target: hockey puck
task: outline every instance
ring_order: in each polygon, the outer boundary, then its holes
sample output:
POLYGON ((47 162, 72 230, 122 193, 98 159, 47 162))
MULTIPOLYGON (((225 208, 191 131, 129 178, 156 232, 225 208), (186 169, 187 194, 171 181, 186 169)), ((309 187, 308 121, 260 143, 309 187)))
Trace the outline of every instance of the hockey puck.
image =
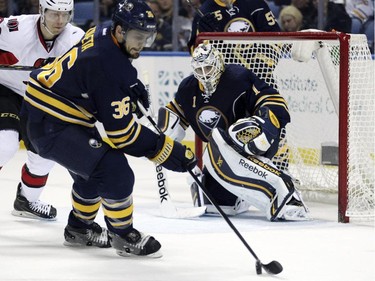
POLYGON ((262 273, 262 267, 260 261, 258 261, 260 260, 256 261, 256 271, 257 275, 261 275, 262 273))

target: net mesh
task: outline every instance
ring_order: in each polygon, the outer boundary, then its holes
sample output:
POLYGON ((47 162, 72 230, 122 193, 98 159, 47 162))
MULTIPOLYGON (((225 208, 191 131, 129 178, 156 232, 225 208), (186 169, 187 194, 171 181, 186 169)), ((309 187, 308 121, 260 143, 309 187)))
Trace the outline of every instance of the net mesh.
POLYGON ((286 170, 301 183, 300 188, 306 198, 311 200, 337 202, 338 192, 338 169, 347 169, 348 175, 346 188, 348 193, 348 204, 346 215, 352 217, 374 217, 374 189, 375 159, 374 154, 375 144, 374 135, 375 105, 374 82, 374 66, 365 36, 359 35, 351 35, 348 57, 349 61, 348 122, 347 130, 348 146, 348 166, 344 168, 338 158, 339 128, 339 81, 346 78, 340 77, 340 40, 305 39, 277 36, 270 38, 251 38, 239 35, 235 37, 212 36, 209 41, 222 52, 225 63, 240 64, 250 69, 259 77, 277 89, 287 101, 291 117, 291 122, 282 133, 279 151, 272 161, 281 169, 286 170), (292 59, 293 46, 302 42, 312 43, 318 46, 307 62, 299 62, 292 59))
POLYGON ((364 37, 353 37, 350 43, 349 72, 349 99, 348 118, 349 122, 348 151, 349 160, 348 175, 348 194, 349 198, 348 203, 347 215, 353 217, 374 216, 374 188, 375 180, 374 175, 375 159, 374 155, 375 143, 375 133, 374 124, 375 116, 374 65, 368 48, 364 48, 366 45, 364 37))

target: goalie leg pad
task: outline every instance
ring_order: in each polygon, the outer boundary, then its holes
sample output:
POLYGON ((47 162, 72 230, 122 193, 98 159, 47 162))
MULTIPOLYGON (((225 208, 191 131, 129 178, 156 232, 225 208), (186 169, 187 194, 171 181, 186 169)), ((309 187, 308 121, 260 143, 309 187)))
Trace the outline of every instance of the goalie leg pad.
POLYGON ((212 135, 212 139, 204 153, 203 159, 208 171, 219 184, 235 195, 264 212, 269 220, 273 221, 281 218, 284 213, 283 209, 291 199, 295 191, 294 185, 290 181, 284 180, 291 178, 273 166, 270 160, 264 157, 245 157, 236 152, 225 140, 218 129, 214 129, 212 135))
MULTIPOLYGON (((279 220, 296 221, 301 221, 310 220, 309 211, 308 207, 305 204, 302 198, 302 196, 300 192, 296 189, 295 189, 294 193, 293 193, 291 198, 284 208, 279 214, 278 218, 279 220)), ((296 185, 296 181, 292 180, 294 185, 296 185)))
MULTIPOLYGON (((201 177, 201 181, 202 183, 210 193, 211 195, 218 204, 225 214, 229 216, 234 216, 241 213, 248 211, 250 205, 245 201, 231 193, 220 185, 205 169, 205 173, 201 177)), ((205 213, 212 214, 220 214, 215 207, 204 194, 200 187, 194 182, 190 186, 194 206, 199 207, 204 206, 207 208, 205 213)))

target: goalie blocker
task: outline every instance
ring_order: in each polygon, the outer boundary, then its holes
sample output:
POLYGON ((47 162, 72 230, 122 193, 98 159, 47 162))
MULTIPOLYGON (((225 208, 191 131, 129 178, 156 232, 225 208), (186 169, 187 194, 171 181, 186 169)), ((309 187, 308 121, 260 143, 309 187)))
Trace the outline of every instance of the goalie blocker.
POLYGON ((260 156, 251 156, 246 154, 233 144, 224 131, 217 128, 213 130, 211 142, 210 140, 203 155, 203 159, 206 169, 210 174, 220 185, 246 203, 255 207, 265 213, 266 217, 271 221, 284 220, 308 220, 308 209, 305 205, 291 177, 276 168, 267 158, 260 156))

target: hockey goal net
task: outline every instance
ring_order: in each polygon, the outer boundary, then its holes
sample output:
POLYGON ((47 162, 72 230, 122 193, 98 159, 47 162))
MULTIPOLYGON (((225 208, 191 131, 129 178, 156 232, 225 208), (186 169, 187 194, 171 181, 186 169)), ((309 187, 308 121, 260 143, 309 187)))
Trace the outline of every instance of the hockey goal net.
MULTIPOLYGON (((225 63, 241 64, 255 72, 259 77, 275 87, 287 101, 291 117, 291 123, 286 126, 286 137, 279 147, 279 152, 273 160, 281 168, 288 169, 289 173, 300 182, 300 187, 305 199, 321 202, 331 201, 338 202, 338 221, 349 222, 349 218, 374 219, 375 129, 374 130, 375 112, 374 65, 365 35, 352 35, 335 32, 294 32, 292 33, 201 33, 197 40, 197 44, 207 39, 223 54, 225 63), (303 62, 294 60, 291 52, 301 47, 313 50, 303 62)), ((196 152, 199 159, 202 154, 202 142, 196 137, 196 152)))

